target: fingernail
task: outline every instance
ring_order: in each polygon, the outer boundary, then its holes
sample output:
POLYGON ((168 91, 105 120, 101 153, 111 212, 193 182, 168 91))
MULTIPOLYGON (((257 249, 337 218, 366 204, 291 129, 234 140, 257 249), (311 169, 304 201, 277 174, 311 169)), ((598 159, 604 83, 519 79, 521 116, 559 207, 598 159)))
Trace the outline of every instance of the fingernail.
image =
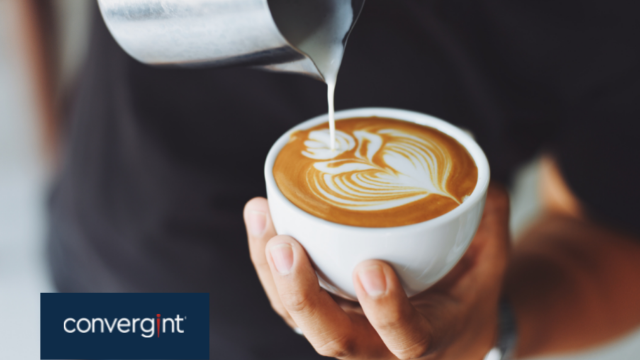
POLYGON ((270 251, 272 259, 277 271, 282 275, 286 275, 290 273, 291 268, 293 264, 293 253, 291 245, 287 243, 283 243, 271 247, 270 251))
POLYGON ((382 269, 379 265, 372 265, 359 270, 358 276, 363 287, 367 293, 371 297, 377 297, 385 293, 386 289, 386 279, 384 273, 382 269))
POLYGON ((266 216, 265 212, 253 211, 252 210, 247 212, 247 225, 251 234, 254 236, 261 236, 264 234, 266 227, 266 216))

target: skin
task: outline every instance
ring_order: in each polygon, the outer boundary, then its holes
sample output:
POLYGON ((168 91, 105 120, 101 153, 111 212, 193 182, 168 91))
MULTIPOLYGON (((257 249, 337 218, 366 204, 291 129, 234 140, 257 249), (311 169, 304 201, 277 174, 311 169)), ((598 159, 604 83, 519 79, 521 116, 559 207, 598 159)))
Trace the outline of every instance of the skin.
POLYGON ((291 237, 277 236, 269 217, 267 200, 260 198, 254 199, 247 204, 245 215, 249 229, 258 231, 249 231, 251 256, 263 285, 275 310, 293 327, 299 327, 320 355, 344 359, 413 359, 422 357, 426 359, 455 358, 481 359, 490 349, 496 338, 497 324, 497 306, 509 248, 508 213, 508 199, 505 191, 496 186, 491 186, 479 230, 469 249, 457 266, 435 286, 408 301, 392 268, 382 261, 367 261, 359 265, 354 272, 353 279, 360 304, 336 299, 320 288, 314 271, 302 246, 291 237))
POLYGON ((570 192, 552 159, 544 158, 541 179, 544 211, 540 219, 511 247, 508 228, 509 215, 508 196, 505 190, 494 184, 490 186, 484 213, 479 229, 468 251, 454 269, 433 287, 409 300, 403 292, 392 268, 382 261, 365 261, 354 270, 353 279, 359 303, 346 301, 332 296, 319 287, 315 272, 302 246, 290 236, 277 236, 270 219, 268 204, 265 198, 255 198, 246 205, 244 214, 248 232, 251 257, 259 277, 275 311, 293 328, 299 328, 320 355, 342 359, 482 359, 494 344, 497 336, 497 310, 499 297, 505 296, 513 306, 518 326, 519 336, 516 352, 517 358, 571 352, 589 348, 621 336, 640 324, 640 260, 640 241, 597 224, 587 218, 577 199, 570 192))

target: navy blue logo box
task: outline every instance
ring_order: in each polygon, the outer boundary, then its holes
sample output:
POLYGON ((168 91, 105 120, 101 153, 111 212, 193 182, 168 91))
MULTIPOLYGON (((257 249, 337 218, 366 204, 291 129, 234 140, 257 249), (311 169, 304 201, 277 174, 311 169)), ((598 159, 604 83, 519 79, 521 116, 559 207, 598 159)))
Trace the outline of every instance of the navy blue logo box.
POLYGON ((42 293, 41 298, 41 359, 209 359, 209 294, 191 293, 178 294, 152 293, 137 294, 123 293, 42 293))

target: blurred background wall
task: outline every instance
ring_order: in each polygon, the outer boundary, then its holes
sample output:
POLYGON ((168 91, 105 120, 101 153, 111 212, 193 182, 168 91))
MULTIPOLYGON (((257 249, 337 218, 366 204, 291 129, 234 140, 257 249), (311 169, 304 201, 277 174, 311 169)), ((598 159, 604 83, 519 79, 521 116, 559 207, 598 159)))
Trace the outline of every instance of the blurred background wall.
POLYGON ((16 2, 9 0, 0 0, 0 318, 6 319, 0 322, 0 358, 39 358, 39 293, 52 290, 46 278, 42 252, 42 239, 44 231, 42 211, 44 174, 44 166, 40 152, 38 114, 32 101, 35 91, 31 73, 26 61, 26 48, 18 36, 20 25, 16 2))
MULTIPOLYGON (((85 52, 89 33, 89 15, 95 3, 91 0, 0 0, 0 359, 39 359, 39 293, 54 291, 49 281, 44 255, 44 240, 46 227, 44 213, 47 185, 55 165, 55 153, 59 121, 51 107, 59 109, 65 92, 71 87, 85 52), (40 10, 45 9, 49 12, 47 25, 39 30, 47 33, 45 47, 49 52, 36 54, 41 62, 32 61, 38 45, 33 43, 33 24, 28 23, 26 14, 34 10, 35 3, 40 10), (49 79, 42 79, 42 70, 46 66, 54 75, 49 79), (46 102, 49 95, 52 103, 46 102)), ((512 192, 512 232, 517 235, 540 212, 537 187, 538 164, 537 160, 521 168, 512 192)), ((595 360, 611 359, 622 360, 640 360, 640 330, 615 343, 587 353, 556 359, 595 360)))
MULTIPOLYGON (((38 99, 42 96, 41 80, 32 60, 33 45, 30 38, 30 28, 25 16, 32 2, 25 0, 0 0, 0 320, 0 359, 39 359, 39 293, 54 291, 47 275, 44 254, 44 241, 45 229, 44 206, 46 199, 46 189, 53 160, 47 132, 53 130, 44 122, 53 120, 42 113, 46 111, 38 99)), ((70 86, 76 70, 81 62, 86 44, 87 27, 89 19, 87 15, 93 2, 86 0, 54 0, 50 2, 53 29, 49 29, 56 51, 52 53, 56 76, 51 85, 54 96, 70 86)))

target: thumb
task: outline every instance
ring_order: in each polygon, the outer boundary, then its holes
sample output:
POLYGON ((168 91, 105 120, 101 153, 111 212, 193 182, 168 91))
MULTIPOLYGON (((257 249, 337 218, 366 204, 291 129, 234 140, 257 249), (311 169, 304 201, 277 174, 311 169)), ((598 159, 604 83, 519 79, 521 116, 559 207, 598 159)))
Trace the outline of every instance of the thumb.
POLYGON ((400 359, 414 359, 423 356, 430 351, 432 342, 431 335, 431 327, 429 323, 413 306, 409 301, 393 269, 390 265, 378 260, 369 260, 358 265, 353 274, 353 280, 359 302, 368 320, 375 329, 389 350, 400 359))
POLYGON ((510 244, 509 215, 509 197, 507 192, 503 187, 492 183, 489 187, 483 215, 471 247, 479 249, 479 262, 478 267, 481 272, 484 272, 487 278, 492 278, 497 276, 501 276, 506 266, 510 244))
POLYGON ((502 186, 495 183, 491 183, 487 191, 487 196, 483 215, 476 235, 482 237, 487 233, 491 233, 499 237, 501 241, 508 242, 509 238, 509 214, 510 210, 509 201, 509 196, 506 190, 502 186))

